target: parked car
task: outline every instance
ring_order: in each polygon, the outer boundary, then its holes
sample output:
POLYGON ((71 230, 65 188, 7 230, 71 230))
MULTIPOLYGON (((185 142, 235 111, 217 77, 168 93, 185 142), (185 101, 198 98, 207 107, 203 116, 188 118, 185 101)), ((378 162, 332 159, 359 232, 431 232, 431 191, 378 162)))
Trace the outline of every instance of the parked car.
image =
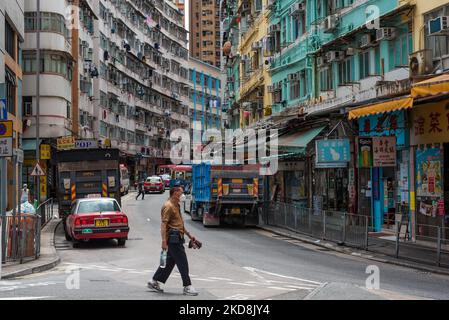
POLYGON ((157 192, 161 193, 161 194, 165 192, 165 187, 164 182, 163 182, 161 177, 157 176, 151 176, 146 179, 144 183, 144 192, 147 193, 153 192, 157 192))
POLYGON ((128 237, 129 230, 128 219, 127 215, 123 212, 117 201, 113 198, 86 198, 82 199, 78 199, 73 206, 70 215, 66 218, 65 236, 68 241, 73 241, 74 248, 80 240, 102 239, 118 239, 118 246, 124 246, 128 237))
POLYGON ((170 187, 171 176, 168 174, 164 174, 160 176, 164 183, 165 189, 171 188, 170 187))

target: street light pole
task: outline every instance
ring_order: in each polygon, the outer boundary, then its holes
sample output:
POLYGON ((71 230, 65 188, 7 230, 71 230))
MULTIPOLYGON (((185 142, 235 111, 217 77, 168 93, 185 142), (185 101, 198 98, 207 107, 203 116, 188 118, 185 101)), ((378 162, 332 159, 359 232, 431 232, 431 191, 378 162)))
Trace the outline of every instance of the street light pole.
MULTIPOLYGON (((36 15, 37 21, 36 44, 37 51, 36 56, 36 61, 37 59, 36 66, 36 163, 39 163, 40 155, 40 139, 39 135, 40 135, 39 129, 40 125, 40 30, 41 26, 40 7, 40 0, 37 0, 37 10, 36 15)), ((40 200, 40 178, 41 177, 37 176, 36 191, 36 197, 39 206, 40 200)))

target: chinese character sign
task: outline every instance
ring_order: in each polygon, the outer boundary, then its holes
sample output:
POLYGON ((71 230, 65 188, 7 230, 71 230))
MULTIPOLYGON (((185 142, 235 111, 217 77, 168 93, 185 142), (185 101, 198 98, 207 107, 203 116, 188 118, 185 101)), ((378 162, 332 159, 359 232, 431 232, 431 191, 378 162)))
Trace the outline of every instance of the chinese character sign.
POLYGON ((340 163, 342 167, 345 167, 350 160, 350 146, 349 139, 338 139, 334 140, 316 140, 316 160, 317 164, 332 163, 340 163))
POLYGON ((385 136, 397 136, 396 145, 400 147, 406 146, 406 142, 408 137, 409 131, 407 128, 405 117, 405 112, 401 110, 399 111, 389 112, 384 114, 372 115, 364 117, 359 118, 358 122, 359 126, 359 135, 364 137, 385 136))
POLYGON ((415 108, 412 111, 411 131, 410 129, 411 136, 411 144, 414 145, 449 142, 449 108, 447 111, 445 107, 447 100, 442 102, 426 104, 415 108))
POLYGON ((394 167, 396 164, 396 137, 392 136, 393 137, 373 137, 373 167, 394 167))

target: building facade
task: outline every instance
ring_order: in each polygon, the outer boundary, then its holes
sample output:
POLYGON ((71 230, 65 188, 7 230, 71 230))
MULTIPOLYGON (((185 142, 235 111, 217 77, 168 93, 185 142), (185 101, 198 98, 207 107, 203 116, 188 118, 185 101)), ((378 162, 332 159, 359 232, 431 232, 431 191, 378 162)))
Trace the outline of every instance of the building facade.
MULTIPOLYGON (((184 26, 183 16, 171 1, 90 1, 86 0, 59 2, 40 0, 41 17, 40 36, 41 60, 44 66, 40 71, 40 120, 39 133, 42 144, 50 146, 52 152, 49 159, 41 159, 49 173, 47 184, 50 192, 54 189, 54 154, 58 148, 58 139, 66 137, 72 146, 76 140, 88 140, 101 147, 112 147, 120 150, 122 164, 128 167, 132 180, 156 173, 156 167, 169 161, 171 144, 170 132, 177 128, 189 128, 188 105, 182 102, 189 99, 189 82, 187 32, 184 26)), ((26 36, 24 55, 26 89, 24 103, 28 105, 25 115, 29 125, 25 131, 28 154, 28 171, 33 167, 35 145, 36 57, 36 2, 27 2, 25 22, 26 36)))
POLYGON ((190 54, 192 57, 205 62, 216 67, 220 67, 220 52, 221 48, 220 37, 219 6, 218 0, 194 0, 189 3, 190 17, 190 29, 189 27, 190 36, 189 40, 190 54))
MULTIPOLYGON (((0 34, 0 93, 2 120, 11 120, 13 125, 12 140, 12 148, 22 150, 23 125, 22 110, 23 81, 22 58, 22 50, 25 36, 24 27, 24 1, 17 1, 7 0, 0 3, 0 28, 2 32, 0 34)), ((12 210, 20 197, 20 182, 21 164, 16 162, 15 158, 11 157, 2 157, 0 160, 1 166, 0 171, 1 190, 3 202, 0 211, 4 210, 8 211, 12 210), (14 193, 16 197, 14 200, 14 193)))
POLYGON ((447 183, 447 170, 443 170, 447 155, 446 114, 446 74, 449 69, 447 46, 448 31, 445 22, 449 7, 447 1, 342 1, 308 0, 300 1, 276 0, 261 4, 267 26, 265 34, 258 26, 263 26, 262 20, 256 22, 256 32, 246 28, 247 21, 257 4, 227 1, 225 7, 225 40, 230 42, 231 48, 227 56, 227 87, 223 103, 233 127, 269 127, 279 129, 279 173, 267 179, 271 198, 281 201, 298 203, 302 206, 321 210, 342 211, 369 216, 371 229, 379 232, 405 217, 410 221, 414 236, 429 234, 422 225, 443 225, 448 222, 447 183), (244 76, 248 56, 247 39, 253 46, 261 37, 267 75, 261 85, 270 98, 264 98, 264 114, 258 117, 247 111, 245 102, 258 103, 258 98, 247 94, 254 80, 244 76), (235 34, 239 29, 243 34, 235 34))

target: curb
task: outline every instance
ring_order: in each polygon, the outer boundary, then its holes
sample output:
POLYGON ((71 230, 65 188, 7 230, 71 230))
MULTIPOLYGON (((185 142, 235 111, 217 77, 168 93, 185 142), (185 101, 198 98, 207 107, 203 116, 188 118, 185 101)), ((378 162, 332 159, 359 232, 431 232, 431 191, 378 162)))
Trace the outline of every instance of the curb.
POLYGON ((343 247, 340 245, 335 245, 328 243, 321 243, 321 239, 316 239, 320 241, 318 242, 315 240, 306 239, 300 234, 293 234, 290 232, 284 232, 280 230, 275 230, 265 226, 257 226, 257 228, 279 235, 292 238, 301 241, 305 243, 332 250, 341 253, 373 261, 390 264, 413 269, 421 271, 430 272, 436 274, 445 275, 449 275, 449 270, 445 270, 437 269, 425 265, 403 261, 389 260, 387 256, 381 254, 377 254, 369 251, 364 251, 367 253, 363 253, 354 250, 348 247, 343 247))
MULTIPOLYGON (((62 220, 54 225, 53 229, 45 232, 46 233, 51 233, 52 235, 50 245, 52 250, 55 257, 49 261, 45 261, 39 264, 39 259, 28 262, 33 266, 26 266, 27 263, 24 264, 22 269, 10 272, 2 272, 1 279, 10 279, 14 278, 42 272, 53 268, 59 264, 61 260, 54 245, 55 241, 55 232, 57 228, 62 221, 62 220)), ((42 234, 41 237, 42 240, 42 234)))

